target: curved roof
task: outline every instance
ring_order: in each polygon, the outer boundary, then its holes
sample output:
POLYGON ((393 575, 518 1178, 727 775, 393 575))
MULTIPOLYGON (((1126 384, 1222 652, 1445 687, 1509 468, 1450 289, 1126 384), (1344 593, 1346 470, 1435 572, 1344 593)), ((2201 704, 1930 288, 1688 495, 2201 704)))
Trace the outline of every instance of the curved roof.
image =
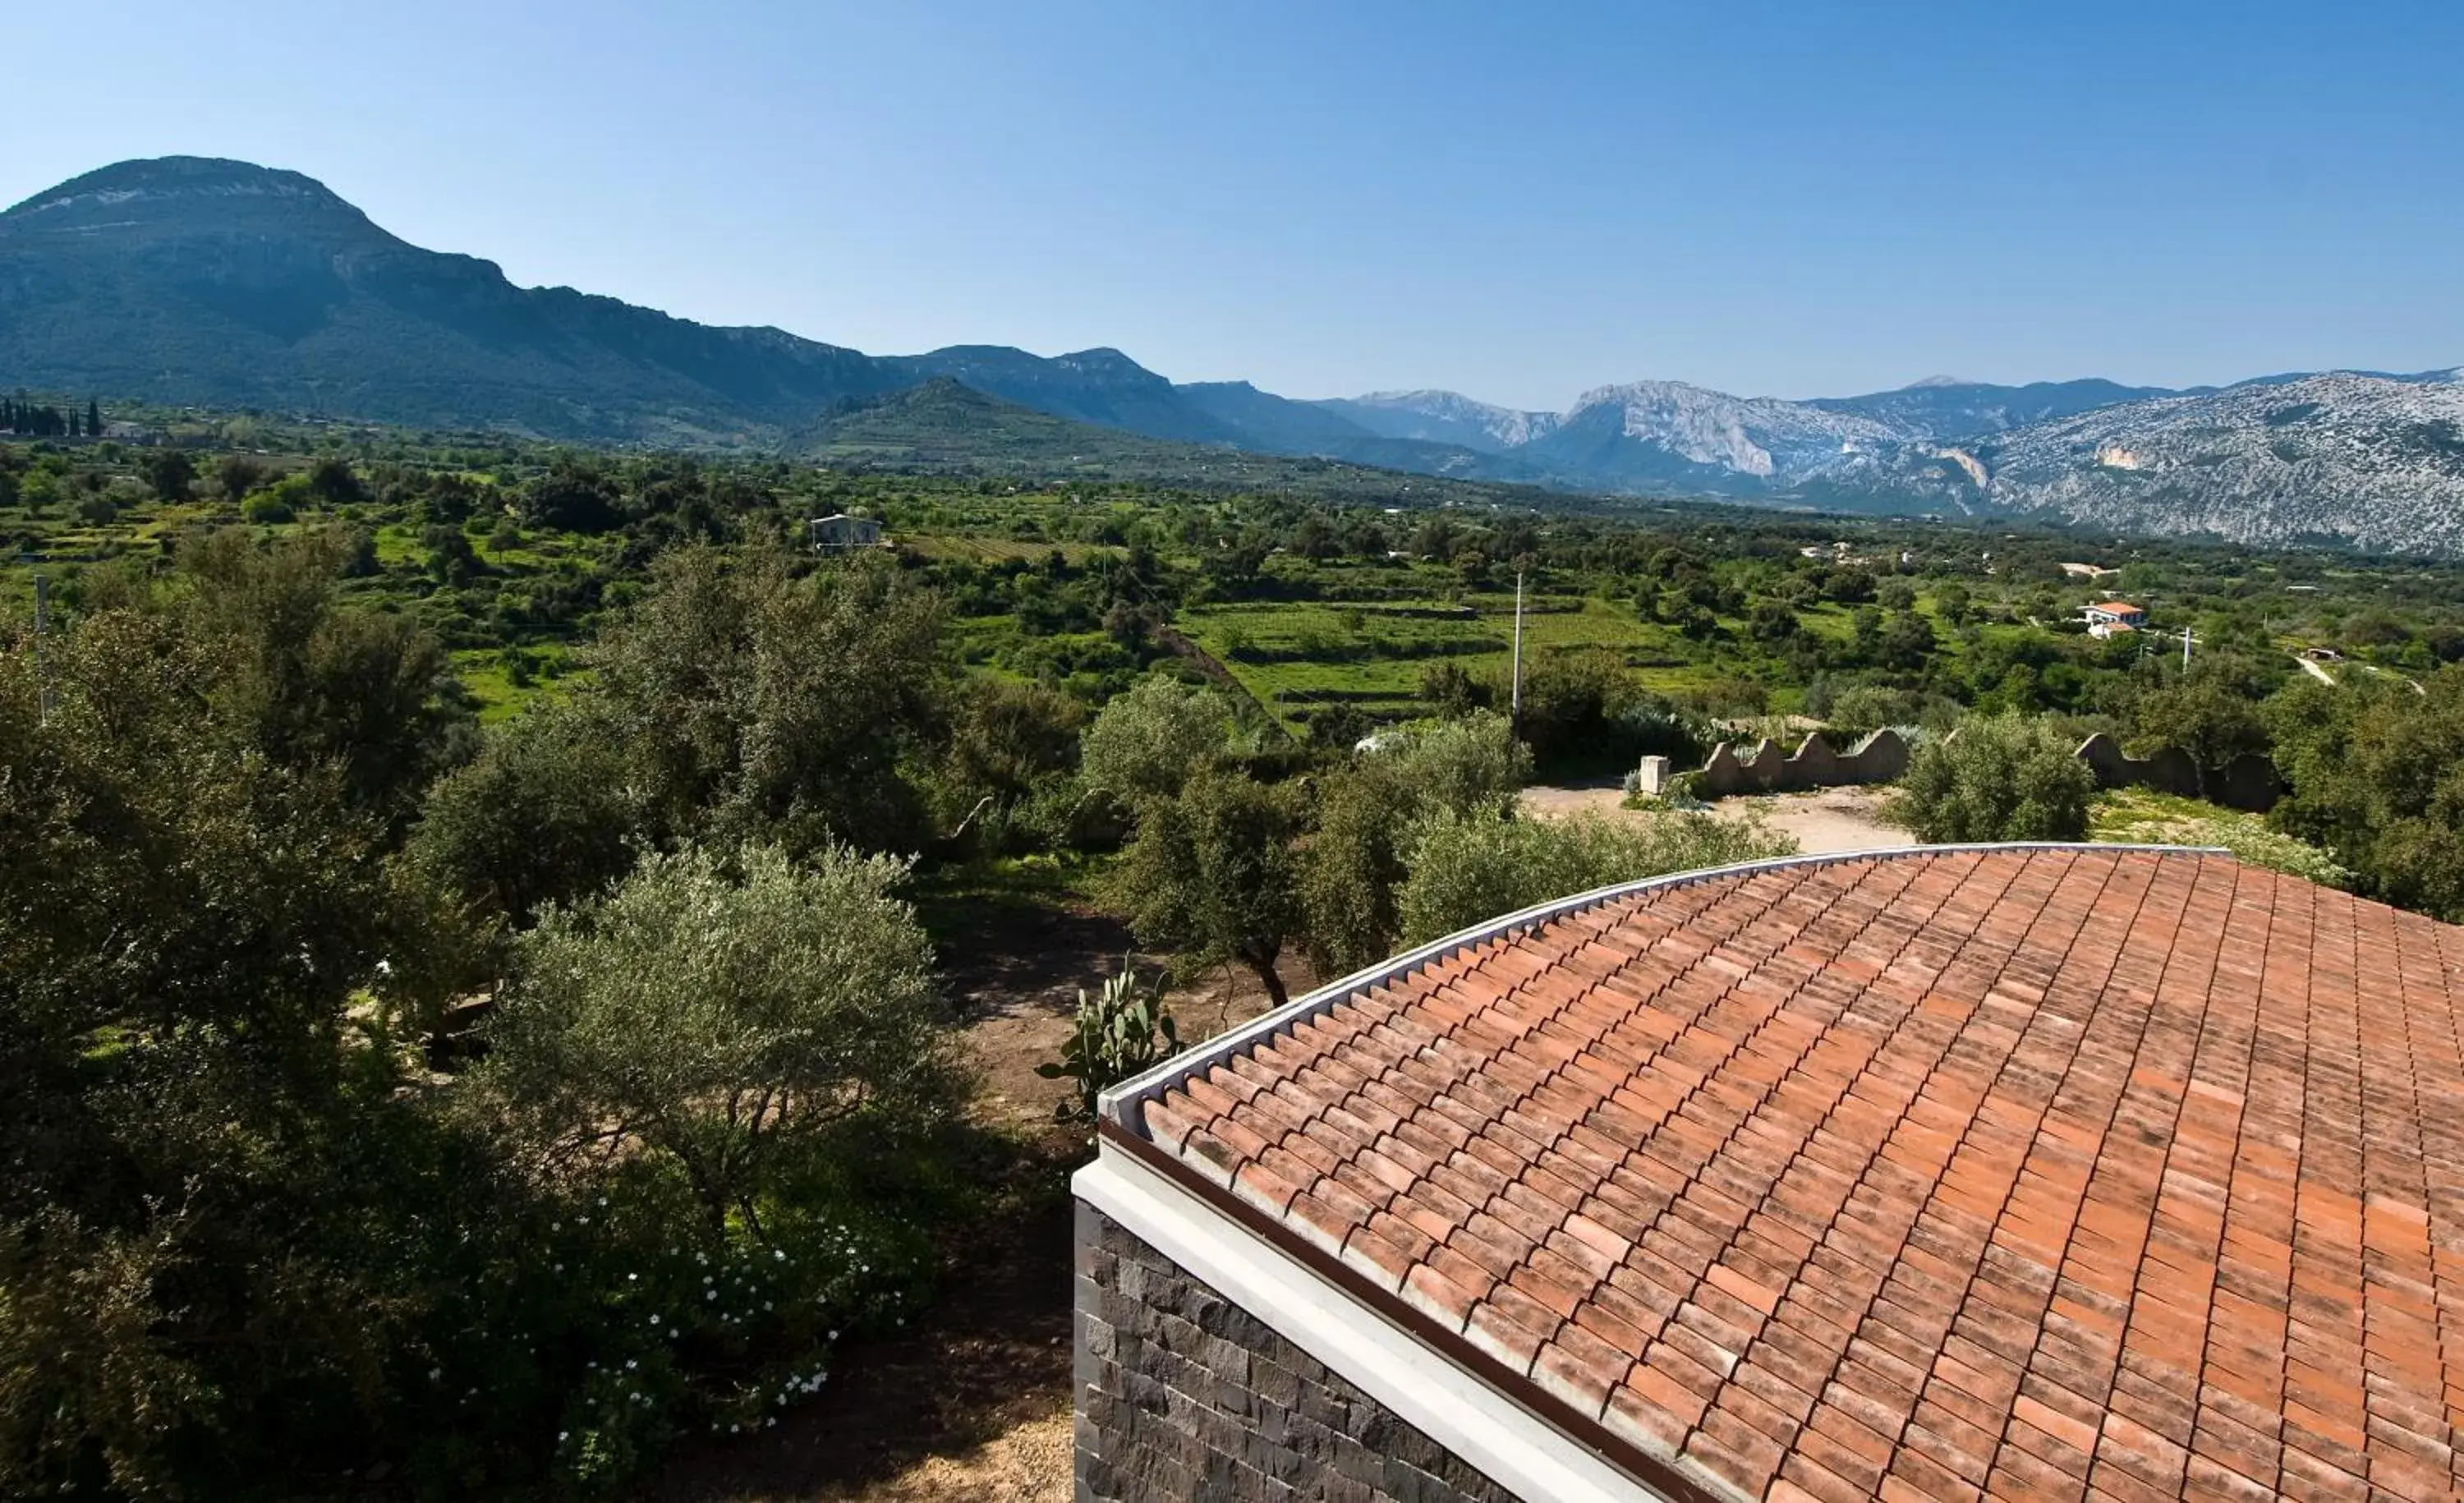
POLYGON ((1535 1412, 1609 1451, 1661 1492, 1823 1499, 2303 1492, 2432 1497, 2464 1492, 2464 931, 2208 853, 2123 848, 1928 849, 1732 869, 1610 895, 1338 985, 1114 1095, 1108 1135, 1331 1271, 1459 1364, 1508 1381, 1535 1412))

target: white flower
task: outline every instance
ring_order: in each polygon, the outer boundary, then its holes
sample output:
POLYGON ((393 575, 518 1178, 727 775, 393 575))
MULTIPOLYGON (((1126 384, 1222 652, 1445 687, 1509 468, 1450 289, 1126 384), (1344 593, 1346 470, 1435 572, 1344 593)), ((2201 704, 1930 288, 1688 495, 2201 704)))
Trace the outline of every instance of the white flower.
POLYGON ((786 1256, 783 1250, 774 1249, 774 1260, 781 1261, 784 1261, 786 1256))
POLYGON ((605 1207, 608 1204, 607 1198, 603 1195, 599 1197, 597 1203, 599 1206, 605 1207))
POLYGON ((434 1381, 441 1379, 441 1368, 432 1368, 428 1375, 429 1381, 434 1381))
POLYGON ((654 1314, 649 1316, 649 1323, 653 1326, 659 1325, 661 1320, 660 1315, 654 1314))
POLYGON ((628 1272, 627 1277, 627 1282, 633 1282, 638 1281, 638 1273, 628 1272))
POLYGON ((626 1370, 630 1371, 635 1370, 638 1364, 636 1359, 628 1359, 626 1363, 626 1370))

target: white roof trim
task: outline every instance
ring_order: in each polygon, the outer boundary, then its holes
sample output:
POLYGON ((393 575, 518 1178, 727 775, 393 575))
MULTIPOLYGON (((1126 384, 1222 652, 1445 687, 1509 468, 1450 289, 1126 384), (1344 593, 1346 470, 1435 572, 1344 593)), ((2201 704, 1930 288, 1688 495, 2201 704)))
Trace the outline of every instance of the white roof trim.
POLYGON ((1984 851, 2107 851, 2202 855, 2231 854, 2224 848, 2085 842, 1992 842, 1969 844, 1917 845, 1790 856, 1661 875, 1611 886, 1544 903, 1479 924, 1343 978, 1190 1049, 1099 1094, 1097 1115, 1143 1137, 1142 1105, 1169 1088, 1380 984, 1503 935, 1635 895, 1719 878, 1881 857, 1984 851))
POLYGON ((1247 1232, 1169 1180, 1109 1144, 1070 1183, 1075 1195, 1518 1497, 1560 1503, 1665 1503, 1664 1495, 1645 1487, 1506 1394, 1463 1370, 1307 1266, 1247 1232))

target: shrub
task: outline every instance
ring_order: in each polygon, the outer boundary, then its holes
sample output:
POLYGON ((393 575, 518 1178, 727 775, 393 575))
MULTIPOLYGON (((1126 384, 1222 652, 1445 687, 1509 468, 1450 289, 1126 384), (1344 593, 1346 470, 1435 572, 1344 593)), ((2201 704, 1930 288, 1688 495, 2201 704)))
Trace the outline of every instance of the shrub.
POLYGON ((2095 781, 2068 737, 2049 721, 2008 714, 1966 719, 1950 737, 1920 745, 1912 756, 1900 807, 1906 823, 1923 840, 1935 843, 2084 839, 2095 781))
POLYGON ((1440 815, 1420 827, 1408 857, 1409 874, 1397 897, 1404 942, 1423 943, 1488 918, 1611 884, 1793 853, 1794 840, 1750 820, 1731 821, 1702 814, 1667 814, 1645 821, 1613 821, 1591 815, 1562 820, 1514 820, 1440 815))
POLYGON ((909 864, 831 846, 800 869, 774 848, 748 847, 728 859, 701 849, 650 856, 605 899, 575 908, 550 908, 517 945, 517 980, 489 1035, 494 1048, 482 1078, 523 1117, 543 1162, 558 1163, 646 1151, 680 1169, 714 1233, 738 1213, 759 1229, 758 1202, 783 1153, 857 1114, 887 1131, 933 1123, 954 1104, 926 939, 910 907, 891 895, 909 864))
POLYGON ((250 496, 242 504, 241 510, 245 519, 253 524, 268 525, 287 523, 295 519, 296 513, 287 499, 278 494, 268 491, 250 496))

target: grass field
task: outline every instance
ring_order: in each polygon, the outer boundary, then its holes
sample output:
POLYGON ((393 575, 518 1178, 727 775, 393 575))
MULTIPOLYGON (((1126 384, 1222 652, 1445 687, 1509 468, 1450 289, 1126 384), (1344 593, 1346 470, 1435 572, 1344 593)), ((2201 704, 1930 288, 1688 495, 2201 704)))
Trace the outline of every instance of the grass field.
MULTIPOLYGON (((1371 600, 1243 603, 1187 608, 1178 617, 1182 630, 1228 668, 1244 688, 1296 729, 1298 708, 1337 698, 1373 713, 1400 711, 1419 700, 1422 673, 1436 664, 1450 663, 1477 676, 1504 673, 1509 664, 1515 629, 1512 594, 1478 593, 1455 605, 1371 600)), ((1584 596, 1539 596, 1526 602, 1524 649, 1527 665, 1548 654, 1591 651, 1614 652, 1652 690, 1668 693, 1699 686, 1714 675, 1700 649, 1669 629, 1640 621, 1630 607, 1584 596)))

